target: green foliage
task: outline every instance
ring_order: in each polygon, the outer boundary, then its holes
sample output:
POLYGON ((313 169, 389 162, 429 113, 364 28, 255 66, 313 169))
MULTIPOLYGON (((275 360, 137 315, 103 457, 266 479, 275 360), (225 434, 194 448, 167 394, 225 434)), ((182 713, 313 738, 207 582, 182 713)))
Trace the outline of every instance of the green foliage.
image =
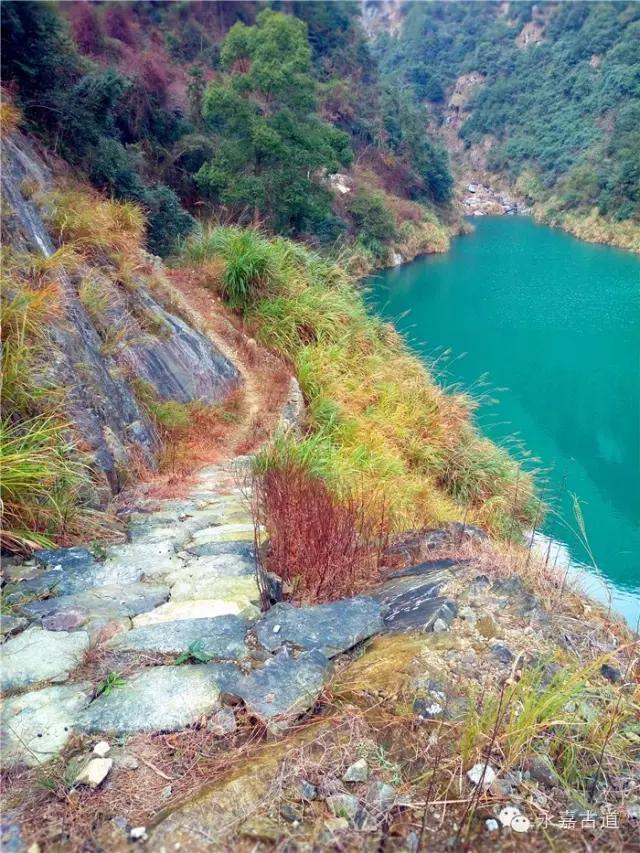
POLYGON ((96 696, 102 695, 107 696, 113 692, 114 690, 125 686, 126 682, 122 675, 119 672, 111 671, 96 688, 96 696))
POLYGON ((385 206, 383 193, 377 192, 369 192, 361 190, 354 194, 349 209, 358 230, 358 235, 363 245, 377 257, 384 261, 388 253, 384 243, 393 237, 395 232, 395 222, 392 214, 385 206))
POLYGON ((492 147, 488 166, 513 178, 533 169, 547 195, 560 195, 562 209, 587 211, 596 204, 601 213, 615 219, 640 219, 638 116, 640 105, 640 8, 634 2, 606 3, 514 4, 504 17, 498 3, 438 3, 412 4, 400 39, 382 38, 377 48, 385 72, 399 76, 399 85, 407 85, 415 101, 440 99, 438 88, 450 86, 458 76, 475 70, 487 78, 470 104, 471 114, 459 133, 469 145, 490 133, 499 143, 492 147), (542 27, 543 41, 523 47, 515 42, 524 24, 542 27))
POLYGON ((351 154, 347 135, 319 119, 315 112, 316 98, 305 25, 297 19, 264 9, 253 28, 237 22, 229 31, 221 50, 221 64, 227 73, 223 80, 209 86, 204 94, 203 113, 207 125, 216 137, 215 156, 201 167, 196 177, 199 187, 214 200, 230 207, 239 215, 245 208, 250 216, 263 219, 277 231, 294 232, 312 230, 330 215, 331 194, 321 183, 318 177, 323 170, 330 172, 349 162, 351 154))
POLYGON ((202 640, 197 640, 192 643, 185 652, 181 653, 175 660, 175 665, 179 665, 191 661, 198 663, 208 663, 213 657, 202 650, 202 640))

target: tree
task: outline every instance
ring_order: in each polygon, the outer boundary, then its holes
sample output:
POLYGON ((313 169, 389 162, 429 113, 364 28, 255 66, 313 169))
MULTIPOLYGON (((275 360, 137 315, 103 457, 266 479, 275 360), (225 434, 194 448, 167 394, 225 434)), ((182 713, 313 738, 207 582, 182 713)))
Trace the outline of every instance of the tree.
POLYGON ((316 87, 311 68, 311 51, 308 44, 306 26, 301 20, 266 9, 258 15, 255 27, 236 23, 228 33, 221 50, 221 64, 226 73, 222 81, 208 86, 203 99, 203 117, 214 137, 216 148, 215 156, 202 166, 196 176, 199 187, 215 201, 230 206, 240 213, 247 208, 255 219, 264 218, 278 231, 295 232, 311 229, 330 214, 331 193, 322 185, 323 173, 332 172, 349 163, 352 156, 348 136, 320 119, 316 113, 316 87))

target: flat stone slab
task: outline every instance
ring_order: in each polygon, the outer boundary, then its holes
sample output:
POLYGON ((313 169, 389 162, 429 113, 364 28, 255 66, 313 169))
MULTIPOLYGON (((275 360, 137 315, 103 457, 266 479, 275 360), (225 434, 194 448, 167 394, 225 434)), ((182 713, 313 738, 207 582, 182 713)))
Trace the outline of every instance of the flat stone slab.
POLYGON ((287 650, 283 650, 267 661, 263 667, 236 681, 235 686, 230 682, 226 691, 243 700, 250 713, 266 724, 277 720, 284 722, 291 720, 308 710, 316 700, 322 688, 330 667, 330 662, 322 653, 316 650, 302 653, 296 658, 290 655, 287 650))
POLYGON ((384 630, 381 604, 372 598, 361 596, 310 607, 294 607, 285 603, 278 603, 265 614, 256 625, 256 635, 260 644, 271 651, 276 651, 287 644, 307 650, 317 649, 330 659, 360 642, 384 630))
POLYGON ((171 588, 171 600, 176 601, 210 599, 214 598, 237 605, 239 614, 253 602, 258 602, 260 598, 257 582, 253 574, 236 577, 226 577, 205 575, 191 575, 177 581, 171 588))
POLYGON ((233 664, 206 664, 202 665, 162 666, 147 669, 107 695, 100 696, 85 710, 80 713, 76 725, 77 730, 92 733, 130 734, 138 732, 175 731, 186 727, 219 708, 221 691, 234 684, 239 672, 233 664))
POLYGON ((110 583, 130 583, 138 581, 142 578, 160 578, 180 568, 183 563, 175 552, 177 543, 171 539, 161 541, 149 542, 135 542, 112 546, 107 551, 107 558, 103 564, 110 583))
POLYGON ((47 681, 65 681, 69 675, 82 661, 89 646, 89 636, 84 630, 72 633, 64 632, 50 632, 38 627, 33 627, 6 642, 2 647, 0 653, 1 660, 0 687, 2 691, 12 690, 47 681))
POLYGON ((199 545, 191 544, 186 548, 186 552, 192 556, 199 557, 232 554, 240 556, 255 563, 255 549, 252 542, 245 540, 234 540, 230 539, 222 542, 207 542, 199 545))
POLYGON ((228 659, 237 659, 246 656, 245 636, 249 625, 249 621, 235 615, 227 615, 214 618, 198 618, 154 624, 134 629, 118 636, 109 643, 110 647, 128 651, 144 651, 177 654, 184 652, 194 643, 199 643, 203 652, 215 658, 228 659))
POLYGON ((58 755, 72 735, 74 725, 78 715, 89 703, 93 687, 88 683, 53 686, 9 698, 4 701, 1 720, 2 758, 4 767, 19 765, 34 766, 45 763, 58 755))
POLYGON ((253 523, 243 523, 225 524, 204 528, 194 533, 192 547, 209 543, 214 542, 236 541, 241 540, 253 542, 255 537, 255 532, 253 523))
POLYGON ((453 577, 451 569, 447 567, 429 571, 422 571, 421 565, 413 568, 418 570, 418 574, 407 574, 405 570, 397 576, 391 578, 375 590, 371 591, 370 595, 383 605, 385 630, 402 632, 415 630, 426 631, 431 629, 438 618, 449 617, 449 601, 441 595, 448 581, 453 577))
POLYGON ((3 597, 10 603, 17 603, 53 594, 60 595, 72 594, 104 583, 102 565, 96 561, 90 552, 83 548, 73 546, 73 548, 40 550, 35 553, 35 559, 40 569, 27 579, 10 583, 5 587, 3 597))
POLYGON ((70 612, 83 613, 88 617, 132 617, 150 610, 166 601, 169 596, 169 588, 165 586, 140 583, 131 583, 123 586, 118 585, 99 587, 72 595, 56 597, 30 603, 20 607, 23 613, 32 618, 43 618, 53 614, 70 612))
POLYGON ((199 600, 170 601, 151 611, 140 615, 133 619, 134 628, 186 619, 213 618, 228 615, 238 615, 248 618, 254 618, 260 615, 259 608, 248 600, 244 606, 237 602, 220 599, 201 599, 199 600))

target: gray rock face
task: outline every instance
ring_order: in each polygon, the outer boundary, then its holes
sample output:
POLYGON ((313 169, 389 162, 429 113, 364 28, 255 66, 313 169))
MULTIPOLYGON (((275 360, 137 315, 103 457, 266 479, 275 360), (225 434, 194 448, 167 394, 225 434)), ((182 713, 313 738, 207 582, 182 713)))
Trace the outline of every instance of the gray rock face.
POLYGON ((81 662, 89 646, 89 636, 83 631, 73 633, 59 632, 49 632, 37 627, 32 627, 5 643, 2 647, 0 655, 1 659, 0 687, 3 691, 12 690, 45 681, 64 681, 81 662))
POLYGON ((47 762, 58 754, 71 736, 78 713, 88 705, 92 689, 89 683, 54 686, 9 698, 3 703, 2 718, 2 753, 3 765, 7 767, 22 764, 33 766, 47 762))
POLYGON ((215 658, 228 659, 237 659, 245 656, 247 652, 244 641, 249 624, 247 620, 235 615, 226 615, 213 618, 187 619, 171 622, 164 622, 134 629, 116 637, 109 645, 120 650, 141 651, 152 651, 171 654, 184 652, 194 643, 198 642, 202 651, 215 658))
POLYGON ((271 659, 260 669, 255 670, 245 677, 229 684, 227 692, 243 700, 249 712, 266 724, 276 720, 285 722, 294 718, 308 709, 314 703, 322 688, 329 666, 329 660, 318 651, 305 652, 294 658, 285 651, 281 651, 277 656, 271 659))
POLYGON ((456 566, 441 565, 444 561, 439 561, 433 564, 422 564, 403 571, 388 580, 369 594, 385 607, 384 622, 386 631, 432 630, 437 620, 443 623, 445 628, 451 622, 457 611, 455 604, 441 595, 447 583, 452 577, 456 566), (414 569, 417 574, 409 574, 414 569))
POLYGON ((255 550, 253 544, 246 540, 237 540, 239 541, 209 542, 199 545, 190 545, 186 552, 196 557, 200 557, 231 554, 238 555, 255 564, 255 550))
MULTIPOLYGON (((91 463, 103 474, 112 491, 120 490, 123 471, 131 461, 130 450, 136 450, 149 464, 153 464, 158 443, 152 424, 136 400, 133 380, 147 382, 161 400, 217 402, 242 381, 237 369, 205 336, 163 307, 150 293, 142 276, 137 276, 136 287, 125 290, 94 267, 78 271, 78 278, 90 273, 94 278, 103 275, 100 284, 110 297, 110 307, 100 323, 90 316, 78 295, 77 282, 62 269, 57 275, 63 293, 64 316, 49 323, 49 367, 57 384, 68 389, 66 413, 88 452, 91 463), (109 328, 121 328, 123 338, 113 355, 105 355, 103 344, 109 328)), ((23 134, 15 132, 2 138, 3 236, 7 245, 48 257, 56 250, 46 223, 46 213, 37 193, 26 195, 22 189, 27 183, 50 189, 53 183, 51 172, 23 134)), ((141 267, 146 257, 140 253, 141 267)))
POLYGON ((256 624, 256 634, 259 642, 270 651, 276 651, 287 644, 304 649, 317 649, 327 657, 332 657, 383 630, 382 608, 379 602, 367 597, 357 597, 327 604, 300 608, 279 602, 256 624))
POLYGON ((207 665, 161 666, 147 669, 107 695, 99 696, 77 719, 77 728, 82 732, 107 732, 115 734, 129 734, 137 732, 176 731, 189 725, 218 708, 221 690, 235 683, 239 672, 233 665, 227 664, 207 665))
POLYGON ((86 614, 87 617, 103 616, 108 617, 132 617, 153 609, 169 598, 169 588, 165 586, 132 583, 126 586, 110 586, 98 587, 76 594, 51 598, 22 605, 22 612, 34 619, 72 611, 86 614))

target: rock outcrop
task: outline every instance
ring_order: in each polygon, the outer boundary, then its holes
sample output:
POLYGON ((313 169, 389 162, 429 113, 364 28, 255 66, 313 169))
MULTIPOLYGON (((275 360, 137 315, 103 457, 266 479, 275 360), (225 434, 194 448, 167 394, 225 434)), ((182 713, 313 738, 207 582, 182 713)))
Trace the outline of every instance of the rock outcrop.
MULTIPOLYGON (((55 267, 63 311, 47 327, 47 383, 65 390, 65 410, 91 468, 102 473, 112 491, 118 491, 135 454, 153 467, 158 443, 154 428, 135 391, 143 387, 159 401, 217 403, 242 381, 237 369, 205 336, 165 307, 149 289, 149 279, 163 273, 159 260, 140 251, 139 270, 132 274, 131 286, 124 288, 111 278, 107 269, 74 260, 73 269, 66 269, 64 262, 55 267), (96 324, 79 296, 80 286, 89 278, 94 281, 107 305, 103 324, 96 324), (105 336, 117 330, 118 338, 115 346, 105 346, 105 336)), ((56 250, 56 239, 47 223, 47 200, 57 184, 52 171, 27 137, 17 131, 2 140, 3 244, 19 255, 29 254, 50 259, 56 250)), ((10 278, 5 285, 5 294, 10 299, 14 292, 10 278)), ((92 499, 101 502, 97 493, 92 499)))

